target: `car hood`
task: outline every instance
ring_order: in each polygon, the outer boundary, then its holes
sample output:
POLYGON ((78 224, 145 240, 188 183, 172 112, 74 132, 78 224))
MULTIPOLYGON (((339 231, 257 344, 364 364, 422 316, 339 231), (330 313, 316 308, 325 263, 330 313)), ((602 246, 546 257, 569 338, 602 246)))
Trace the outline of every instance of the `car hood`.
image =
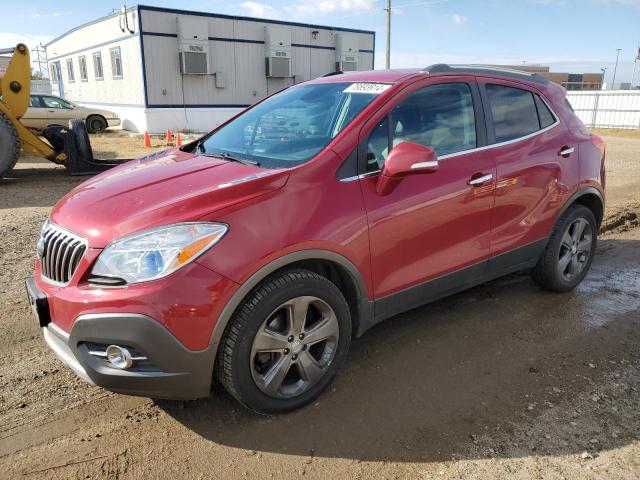
POLYGON ((287 182, 288 170, 269 170, 221 159, 194 155, 175 149, 128 162, 96 176, 73 189, 56 204, 51 215, 52 222, 88 239, 90 248, 103 248, 114 239, 150 228, 173 223, 198 220, 221 209, 279 189, 287 182))

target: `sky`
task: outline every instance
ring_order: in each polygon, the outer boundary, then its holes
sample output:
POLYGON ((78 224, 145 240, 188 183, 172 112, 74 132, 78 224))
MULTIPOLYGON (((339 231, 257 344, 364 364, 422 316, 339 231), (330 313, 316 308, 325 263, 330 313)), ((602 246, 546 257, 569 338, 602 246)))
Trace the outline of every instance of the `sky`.
MULTIPOLYGON (((552 70, 574 73, 598 72, 606 67, 605 81, 611 82, 617 49, 622 48, 615 82, 631 80, 634 58, 637 54, 640 40, 640 0, 393 0, 391 67, 421 67, 436 63, 542 64, 551 66, 552 70)), ((376 68, 384 68, 386 21, 384 9, 387 0, 224 0, 193 0, 185 4, 162 0, 143 0, 141 4, 269 18, 372 30, 376 32, 376 68)), ((20 2, 2 2, 3 20, 0 26, 0 48, 11 46, 22 40, 32 47, 41 42, 46 42, 76 26, 107 14, 123 5, 117 1, 101 0, 95 2, 24 0, 20 2)), ((640 83, 640 60, 635 81, 640 83)))

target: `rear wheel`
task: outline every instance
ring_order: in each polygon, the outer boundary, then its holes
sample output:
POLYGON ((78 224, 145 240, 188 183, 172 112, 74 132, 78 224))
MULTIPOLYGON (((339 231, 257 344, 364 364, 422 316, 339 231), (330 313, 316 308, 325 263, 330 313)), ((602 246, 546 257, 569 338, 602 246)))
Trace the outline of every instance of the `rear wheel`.
POLYGON ((86 118, 86 123, 87 129, 89 133, 100 133, 105 131, 108 125, 106 120, 104 117, 97 115, 93 115, 86 118))
POLYGON ((6 115, 0 112, 0 178, 11 170, 15 166, 20 154, 20 141, 18 133, 13 124, 6 115))
POLYGON ((565 292, 574 288, 584 279, 591 265, 596 248, 597 226, 594 214, 590 209, 582 205, 573 205, 563 213, 555 226, 545 250, 532 272, 533 279, 544 288, 559 292, 565 292))
POLYGON ((345 360, 351 338, 351 322, 349 308, 340 290, 326 278, 307 270, 294 270, 280 274, 268 280, 251 293, 235 313, 227 327, 218 350, 217 377, 228 392, 244 405, 259 413, 281 413, 298 408, 314 400, 329 384, 334 377, 338 368, 345 360))

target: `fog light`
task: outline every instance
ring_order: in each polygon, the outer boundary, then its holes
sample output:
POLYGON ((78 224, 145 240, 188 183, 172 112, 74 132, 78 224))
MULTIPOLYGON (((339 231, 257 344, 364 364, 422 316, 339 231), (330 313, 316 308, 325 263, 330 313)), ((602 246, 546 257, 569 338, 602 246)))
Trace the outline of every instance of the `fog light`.
POLYGON ((132 356, 129 351, 125 348, 121 347, 117 345, 109 345, 106 350, 106 356, 109 363, 114 367, 120 369, 127 369, 131 367, 133 362, 132 356))

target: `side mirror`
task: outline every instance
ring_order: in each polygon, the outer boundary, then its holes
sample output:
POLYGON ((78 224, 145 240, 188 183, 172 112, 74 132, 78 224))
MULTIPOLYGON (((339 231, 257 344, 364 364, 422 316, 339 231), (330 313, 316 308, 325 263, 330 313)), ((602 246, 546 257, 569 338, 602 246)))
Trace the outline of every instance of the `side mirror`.
POLYGON ((376 186, 376 190, 379 195, 386 195, 392 192, 403 177, 410 175, 424 173, 435 173, 438 169, 439 163, 435 151, 429 147, 411 142, 403 142, 394 147, 385 162, 376 186))

